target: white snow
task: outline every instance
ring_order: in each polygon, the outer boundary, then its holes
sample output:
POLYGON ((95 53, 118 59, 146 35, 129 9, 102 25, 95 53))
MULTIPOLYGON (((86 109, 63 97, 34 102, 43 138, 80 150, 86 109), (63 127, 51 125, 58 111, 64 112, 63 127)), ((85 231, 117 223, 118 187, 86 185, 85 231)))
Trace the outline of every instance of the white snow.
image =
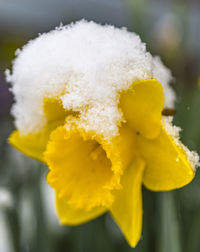
POLYGON ((174 106, 175 100, 176 98, 175 93, 172 88, 169 84, 170 83, 173 81, 173 78, 170 70, 165 66, 164 65, 161 60, 160 57, 157 56, 153 58, 153 76, 162 84, 165 96, 165 107, 168 108, 173 108, 174 106))
POLYGON ((135 81, 156 77, 160 81, 163 86, 165 94, 165 103, 167 107, 173 106, 175 96, 169 85, 172 78, 170 72, 162 63, 159 58, 154 58, 146 50, 145 44, 141 42, 139 36, 134 33, 129 32, 124 28, 120 29, 109 25, 104 26, 91 22, 81 21, 65 26, 61 26, 50 32, 40 35, 35 39, 27 43, 21 50, 17 50, 16 54, 16 58, 13 63, 12 74, 7 70, 7 79, 12 85, 12 89, 15 99, 15 103, 12 109, 12 113, 15 119, 15 124, 20 133, 25 135, 31 132, 35 133, 42 129, 46 122, 46 120, 43 110, 43 101, 45 97, 59 97, 62 101, 64 108, 68 110, 79 111, 80 115, 79 122, 79 126, 88 130, 92 130, 109 138, 118 134, 118 127, 123 119, 123 114, 118 110, 119 91, 126 89, 135 81))

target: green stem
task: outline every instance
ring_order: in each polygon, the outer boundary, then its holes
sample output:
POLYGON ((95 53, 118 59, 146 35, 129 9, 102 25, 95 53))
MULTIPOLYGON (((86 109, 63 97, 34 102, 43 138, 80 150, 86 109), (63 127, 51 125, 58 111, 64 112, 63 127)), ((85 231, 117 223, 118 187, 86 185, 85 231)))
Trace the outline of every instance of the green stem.
POLYGON ((177 211, 174 197, 173 192, 165 192, 160 195, 160 213, 161 225, 159 231, 158 237, 160 238, 158 242, 158 250, 156 251, 163 252, 181 252, 180 238, 179 225, 177 217, 177 211))

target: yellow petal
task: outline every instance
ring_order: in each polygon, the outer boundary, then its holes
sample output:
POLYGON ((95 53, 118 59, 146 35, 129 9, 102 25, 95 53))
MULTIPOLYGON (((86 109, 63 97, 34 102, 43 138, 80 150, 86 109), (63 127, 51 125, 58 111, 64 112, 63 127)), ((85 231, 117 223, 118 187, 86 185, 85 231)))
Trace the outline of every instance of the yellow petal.
POLYGON ((106 209, 102 207, 98 207, 94 208, 91 210, 80 209, 76 209, 71 206, 68 204, 67 204, 66 200, 59 198, 57 194, 56 195, 56 205, 57 213, 61 223, 64 225, 78 225, 93 219, 101 215, 106 212, 106 209))
POLYGON ((50 170, 47 179, 49 183, 58 193, 61 198, 67 199, 67 203, 72 206, 77 208, 90 209, 97 206, 109 207, 113 201, 112 189, 120 189, 120 177, 123 172, 123 168, 129 163, 133 156, 134 140, 134 134, 124 126, 120 132, 120 136, 111 141, 104 139, 101 135, 97 135, 93 132, 86 132, 85 130, 75 127, 71 127, 69 130, 61 126, 52 132, 45 154, 45 159, 50 170))
POLYGON ((146 137, 151 139, 156 137, 159 134, 161 126, 160 122, 161 120, 161 114, 164 104, 164 95, 162 85, 155 79, 149 79, 141 81, 134 82, 129 90, 122 93, 120 99, 120 105, 119 105, 122 110, 126 120, 129 125, 133 130, 142 134, 146 137))
POLYGON ((44 162, 43 155, 44 150, 45 150, 51 130, 46 127, 45 129, 40 132, 36 134, 29 134, 26 136, 21 136, 19 131, 17 130, 13 131, 10 136, 8 140, 10 144, 24 154, 42 162, 44 162))
POLYGON ((137 244, 141 236, 142 226, 142 216, 143 212, 142 207, 142 185, 143 173, 145 164, 143 160, 137 159, 126 169, 122 179, 122 183, 123 189, 117 192, 117 195, 114 203, 111 207, 110 210, 113 217, 118 224, 125 236, 130 246, 135 247, 137 244))
POLYGON ((45 115, 46 118, 48 122, 55 122, 62 121, 69 115, 78 115, 78 112, 74 112, 70 110, 65 110, 62 105, 62 101, 58 98, 44 98, 43 108, 45 115))
POLYGON ((141 153, 147 164, 144 174, 144 185, 151 190, 157 191, 168 190, 179 188, 189 183, 193 179, 194 175, 194 171, 187 159, 186 153, 182 147, 174 139, 166 130, 163 123, 160 135, 156 139, 150 140, 147 139, 142 136, 137 136, 137 140, 139 149, 141 153))
POLYGON ((45 115, 47 120, 47 124, 45 126, 40 132, 36 133, 31 133, 27 135, 21 135, 19 131, 17 130, 13 131, 8 139, 10 144, 17 149, 26 155, 27 155, 42 162, 44 162, 43 153, 45 151, 49 136, 53 129, 55 129, 58 125, 63 124, 65 119, 67 115, 74 113, 70 111, 65 111, 63 108, 60 100, 56 98, 45 98, 44 101, 43 107, 45 115))

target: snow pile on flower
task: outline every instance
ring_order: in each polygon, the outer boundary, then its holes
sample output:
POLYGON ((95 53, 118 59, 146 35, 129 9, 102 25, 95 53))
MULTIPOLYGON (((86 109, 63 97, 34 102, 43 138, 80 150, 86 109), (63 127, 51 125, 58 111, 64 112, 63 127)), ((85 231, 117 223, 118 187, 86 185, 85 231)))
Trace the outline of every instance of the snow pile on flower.
POLYGON ((52 31, 41 35, 37 38, 31 41, 20 50, 16 52, 17 56, 13 63, 13 69, 12 73, 7 72, 7 80, 12 83, 12 91, 15 97, 15 103, 12 110, 12 113, 15 119, 15 123, 21 134, 25 135, 31 132, 39 132, 47 122, 43 110, 43 104, 44 98, 48 98, 57 97, 61 99, 63 107, 67 110, 77 111, 79 114, 79 126, 87 131, 92 130, 104 135, 107 139, 118 134, 118 127, 123 120, 123 116, 118 106, 119 96, 121 91, 126 89, 135 81, 153 78, 157 78, 163 86, 165 94, 165 107, 173 107, 174 100, 175 96, 169 84, 172 78, 170 72, 162 63, 159 58, 153 58, 150 53, 146 51, 145 44, 141 42, 139 36, 124 29, 119 29, 109 25, 102 26, 93 22, 88 22, 83 20, 73 24, 59 27, 52 31))

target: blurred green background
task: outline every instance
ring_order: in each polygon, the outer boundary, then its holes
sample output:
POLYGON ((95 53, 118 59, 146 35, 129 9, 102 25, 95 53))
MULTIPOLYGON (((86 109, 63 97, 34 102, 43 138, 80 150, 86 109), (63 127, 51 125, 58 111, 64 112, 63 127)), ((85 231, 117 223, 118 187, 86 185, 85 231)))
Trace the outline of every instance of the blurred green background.
POLYGON ((48 31, 61 23, 65 24, 82 18, 115 25, 119 27, 125 26, 139 34, 151 53, 160 55, 165 63, 172 71, 175 80, 172 84, 177 94, 176 113, 174 121, 177 125, 182 127, 181 139, 188 147, 200 153, 200 88, 197 81, 200 76, 200 2, 192 0, 148 0, 20 0, 0 0, 0 252, 53 252, 57 251, 82 252, 111 252, 115 251, 156 252, 200 252, 200 173, 197 169, 196 177, 191 184, 181 189, 172 192, 154 193, 143 188, 144 216, 143 234, 140 242, 135 249, 130 248, 125 241, 119 229, 108 214, 86 224, 76 227, 64 227, 60 226, 56 217, 53 201, 53 193, 45 181, 47 170, 43 165, 21 154, 8 145, 7 140, 10 133, 14 128, 12 119, 9 113, 13 98, 5 81, 4 72, 6 68, 11 68, 11 62, 14 57, 15 50, 40 33, 48 31))

